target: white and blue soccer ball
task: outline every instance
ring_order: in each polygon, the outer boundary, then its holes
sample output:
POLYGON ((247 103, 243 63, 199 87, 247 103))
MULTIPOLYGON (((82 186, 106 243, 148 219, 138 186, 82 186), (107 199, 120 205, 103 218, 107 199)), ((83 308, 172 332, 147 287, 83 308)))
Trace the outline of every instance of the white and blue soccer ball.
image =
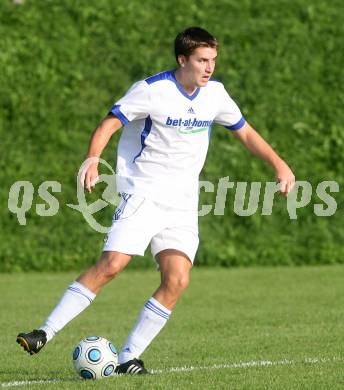
POLYGON ((73 354, 73 360, 76 371, 83 379, 99 379, 113 376, 118 362, 118 355, 115 347, 111 342, 104 338, 97 336, 93 336, 83 339, 75 348, 73 354))

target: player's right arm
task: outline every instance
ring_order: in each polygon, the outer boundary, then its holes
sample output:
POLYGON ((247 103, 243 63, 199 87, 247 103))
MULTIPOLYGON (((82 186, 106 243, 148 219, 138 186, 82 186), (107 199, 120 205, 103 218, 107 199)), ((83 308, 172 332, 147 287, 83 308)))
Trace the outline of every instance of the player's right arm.
POLYGON ((112 135, 123 126, 121 121, 115 116, 111 114, 104 118, 93 132, 89 144, 87 156, 87 159, 91 158, 90 162, 85 164, 85 166, 80 176, 80 180, 83 187, 89 192, 91 192, 97 181, 98 177, 98 168, 99 158, 102 152, 109 141, 112 135))
POLYGON ((143 80, 134 84, 121 99, 116 102, 111 109, 109 114, 99 125, 93 132, 89 145, 87 157, 92 159, 85 166, 80 177, 81 183, 86 190, 91 192, 97 181, 98 177, 98 168, 99 158, 103 150, 114 133, 123 126, 134 120, 146 118, 151 111, 149 88, 148 83, 143 80))

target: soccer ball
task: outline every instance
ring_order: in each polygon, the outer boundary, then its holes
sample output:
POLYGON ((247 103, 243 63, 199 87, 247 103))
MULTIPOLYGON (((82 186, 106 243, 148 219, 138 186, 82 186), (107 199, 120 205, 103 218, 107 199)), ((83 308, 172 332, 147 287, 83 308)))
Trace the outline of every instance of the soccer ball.
POLYGON ((93 336, 83 339, 75 348, 73 354, 73 360, 76 371, 83 379, 100 379, 114 375, 118 360, 117 352, 115 347, 111 342, 104 338, 97 336, 93 336))

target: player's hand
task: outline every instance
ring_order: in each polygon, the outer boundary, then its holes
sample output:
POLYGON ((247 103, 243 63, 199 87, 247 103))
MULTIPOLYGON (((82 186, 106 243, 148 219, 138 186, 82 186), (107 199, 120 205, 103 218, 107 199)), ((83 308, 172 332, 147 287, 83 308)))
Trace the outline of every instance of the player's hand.
POLYGON ((85 161, 84 164, 83 168, 80 175, 80 182, 83 188, 89 192, 91 192, 95 185, 99 179, 98 168, 98 159, 92 158, 85 161))
POLYGON ((283 196, 287 196, 292 189, 295 183, 295 177, 293 173, 287 164, 283 161, 282 161, 276 169, 276 180, 280 185, 280 191, 283 196))

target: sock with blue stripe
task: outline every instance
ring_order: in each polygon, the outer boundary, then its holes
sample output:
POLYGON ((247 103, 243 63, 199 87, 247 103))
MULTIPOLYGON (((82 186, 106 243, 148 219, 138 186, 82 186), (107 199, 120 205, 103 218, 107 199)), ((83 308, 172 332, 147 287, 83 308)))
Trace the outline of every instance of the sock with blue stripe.
POLYGON ((59 331, 68 323, 89 306, 93 301, 96 295, 86 287, 75 280, 67 289, 60 301, 48 317, 43 325, 39 328, 45 331, 47 335, 47 341, 50 341, 55 335, 59 331))
POLYGON ((171 311, 165 307, 153 297, 147 301, 139 315, 138 319, 133 329, 127 339, 119 355, 119 365, 135 358, 139 358, 140 356, 158 334, 164 326, 169 318, 171 313, 171 311))

